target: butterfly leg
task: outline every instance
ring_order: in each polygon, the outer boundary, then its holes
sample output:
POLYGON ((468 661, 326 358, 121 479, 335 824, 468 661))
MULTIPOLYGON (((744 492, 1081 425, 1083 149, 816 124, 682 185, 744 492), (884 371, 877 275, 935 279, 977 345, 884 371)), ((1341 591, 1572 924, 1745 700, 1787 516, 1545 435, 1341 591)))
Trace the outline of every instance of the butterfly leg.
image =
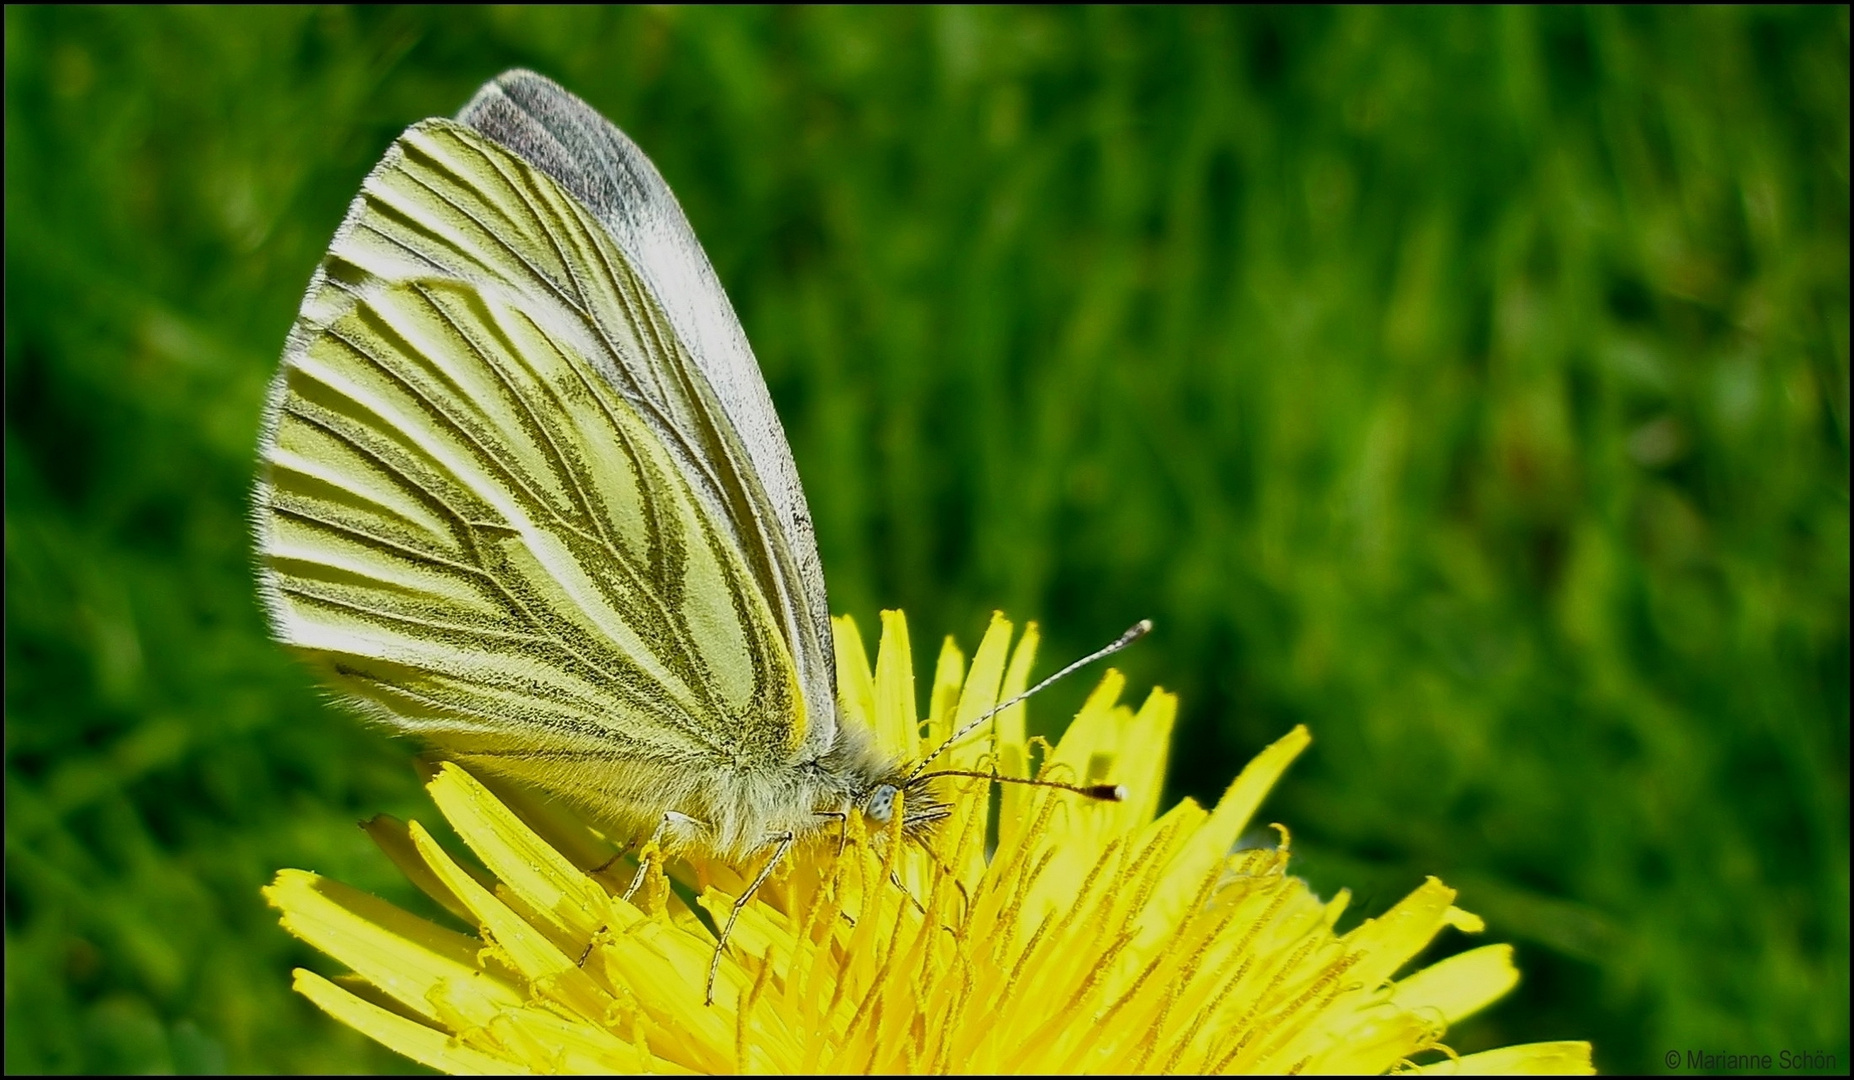
POLYGON ((837 858, 841 859, 847 844, 847 826, 848 814, 843 811, 815 811, 816 816, 826 818, 836 818, 839 822, 839 843, 837 851, 837 858))
MULTIPOLYGON (((848 813, 841 811, 817 811, 815 816, 838 819, 840 825, 839 834, 839 842, 836 857, 841 860, 847 846, 847 827, 848 813)), ((839 911, 840 917, 853 927, 856 920, 846 912, 839 911)))
MULTIPOLYGON (((962 901, 962 917, 970 911, 971 897, 966 885, 961 879, 959 874, 943 860, 930 844, 924 841, 919 841, 919 848, 935 865, 946 879, 950 880, 961 895, 962 901)), ((904 885, 895 871, 891 869, 890 874, 891 882, 907 896, 924 917, 928 912, 922 901, 904 885)), ((953 932, 952 928, 942 923, 941 928, 953 932)), ((907 823, 912 824, 916 819, 909 817, 907 823)), ((923 820, 938 820, 938 818, 924 819, 923 820)))
MULTIPOLYGON (((631 882, 620 898, 629 902, 644 882, 654 852, 661 859, 661 843, 668 834, 675 833, 685 840, 697 835, 704 826, 698 820, 674 811, 667 811, 651 835, 639 849, 639 866, 631 882)), ((601 926, 584 948, 577 962, 580 967, 584 966, 599 935, 607 931, 608 927, 601 926)), ((615 855, 593 873, 601 872, 620 856, 615 855)))
POLYGON ((906 896, 923 916, 928 914, 927 910, 921 900, 912 893, 901 880, 897 872, 891 869, 889 876, 892 884, 906 896))
POLYGON ((703 827, 702 823, 693 818, 675 811, 667 811, 650 837, 639 850, 639 863, 637 872, 621 898, 627 901, 637 892, 644 880, 653 850, 660 857, 660 845, 665 836, 673 832, 685 839, 698 835, 703 827))
POLYGON ((707 980, 705 1004, 711 1006, 714 1001, 714 990, 720 964, 726 944, 741 912, 769 876, 771 872, 793 845, 795 838, 794 833, 788 832, 776 837, 777 847, 755 878, 735 902, 719 938, 712 958, 707 980))
MULTIPOLYGON (((600 936, 608 932, 610 924, 602 924, 588 940, 576 962, 579 967, 583 968, 600 936)), ((618 851, 598 866, 587 872, 588 876, 594 876, 602 874, 611 868, 622 856, 624 852, 618 851)), ((630 895, 627 891, 626 898, 630 895)))

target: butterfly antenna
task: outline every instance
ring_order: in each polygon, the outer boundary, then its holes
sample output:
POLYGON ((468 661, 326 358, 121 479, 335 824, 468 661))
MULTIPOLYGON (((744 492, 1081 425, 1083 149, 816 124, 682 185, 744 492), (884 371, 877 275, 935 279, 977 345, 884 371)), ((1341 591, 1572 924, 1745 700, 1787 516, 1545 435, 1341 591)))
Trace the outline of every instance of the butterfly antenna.
POLYGON ((957 776, 981 779, 1003 784, 1017 784, 1068 791, 1097 801, 1120 802, 1127 798, 1127 789, 1122 785, 1108 783, 1090 784, 1074 784, 1061 781, 1038 778, 1003 776, 994 770, 989 772, 973 770, 949 769, 931 771, 915 777, 916 782, 943 776, 957 776))
POLYGON ((1109 644, 1071 663, 1025 691, 995 706, 957 731, 920 762, 902 783, 903 787, 919 778, 931 762, 962 739, 1001 712, 1024 701, 1035 694, 1092 662, 1105 658, 1126 648, 1150 631, 1153 626, 1151 619, 1142 619, 1109 644))

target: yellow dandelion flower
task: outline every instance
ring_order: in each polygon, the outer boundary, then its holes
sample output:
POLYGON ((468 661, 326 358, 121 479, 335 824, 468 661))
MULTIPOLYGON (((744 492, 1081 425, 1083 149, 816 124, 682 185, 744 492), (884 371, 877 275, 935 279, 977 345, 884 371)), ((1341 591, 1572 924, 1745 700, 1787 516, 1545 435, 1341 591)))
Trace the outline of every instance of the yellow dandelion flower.
MULTIPOLYGON (((1054 789, 1000 785, 994 815, 984 780, 947 779, 953 813, 924 844, 903 841, 898 811, 886 833, 864 834, 855 815, 843 834, 791 853, 743 909, 726 949, 712 1007, 703 1002, 715 932, 757 868, 684 858, 663 871, 647 858, 644 888, 622 900, 636 866, 611 862, 612 844, 557 810, 496 794, 454 764, 439 765, 428 784, 433 800, 488 873, 462 865, 417 824, 375 819, 367 828, 417 885, 476 931, 457 933, 310 872, 283 870, 265 892, 289 930, 352 969, 334 982, 299 968, 294 986, 329 1014, 410 1058, 447 1072, 1347 1072, 1590 1072, 1588 1043, 1539 1043, 1458 1058, 1440 1042, 1447 1026, 1506 993, 1518 980, 1509 946, 1482 946, 1398 979, 1399 972, 1445 925, 1478 932, 1481 920, 1453 906, 1454 892, 1433 878, 1381 917, 1337 934, 1347 894, 1323 902, 1287 872, 1288 834, 1272 849, 1234 850, 1261 799, 1310 739, 1301 727, 1260 753, 1210 810, 1188 799, 1158 815, 1158 799, 1176 699, 1156 689, 1137 710, 1118 703, 1125 681, 1111 670, 1055 747, 1025 736, 1022 705, 998 714, 994 732, 952 750, 954 767, 1070 781, 1124 784, 1128 800, 1103 804, 1054 789)), ((838 669, 843 706, 908 758, 1025 687, 1038 636, 1031 625, 1013 650, 1011 624, 997 617, 969 664, 949 640, 939 656, 922 737, 905 620, 888 611, 873 672, 854 622, 837 621, 838 669)))

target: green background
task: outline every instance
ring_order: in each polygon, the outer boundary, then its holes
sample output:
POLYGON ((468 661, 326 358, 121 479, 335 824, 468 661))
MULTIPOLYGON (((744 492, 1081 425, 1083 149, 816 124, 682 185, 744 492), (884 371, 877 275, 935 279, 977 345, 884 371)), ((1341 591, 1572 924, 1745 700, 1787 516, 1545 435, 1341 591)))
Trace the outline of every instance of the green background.
MULTIPOLYGON (((1149 615, 1159 631, 1122 659, 1137 691, 1158 682, 1184 696, 1171 793, 1213 797, 1250 753, 1300 722, 1317 740, 1264 812, 1292 827, 1298 866, 1324 894, 1349 884, 1373 913, 1434 872, 1520 950, 1521 990, 1448 1040, 1463 1051, 1514 1041, 1589 1037, 1605 1070, 1660 1070, 1665 1051, 1848 1053, 1849 389, 1849 10, 1776 10, 103 10, 7 8, 5 18, 6 1067, 10 1071, 404 1068, 288 993, 292 963, 327 965, 284 935, 256 891, 279 866, 309 867, 398 898, 406 890, 352 823, 379 810, 429 819, 406 747, 340 716, 266 637, 252 595, 245 514, 260 401, 305 282, 361 178, 403 125, 457 109, 485 78, 520 64, 559 78, 635 136, 680 196, 755 344, 806 482, 836 611, 909 610, 921 656, 949 631, 970 647, 994 606, 1046 626, 1043 672, 1149 615)), ((1032 718, 1052 725, 1079 701, 1091 677, 1050 692, 1032 718)))

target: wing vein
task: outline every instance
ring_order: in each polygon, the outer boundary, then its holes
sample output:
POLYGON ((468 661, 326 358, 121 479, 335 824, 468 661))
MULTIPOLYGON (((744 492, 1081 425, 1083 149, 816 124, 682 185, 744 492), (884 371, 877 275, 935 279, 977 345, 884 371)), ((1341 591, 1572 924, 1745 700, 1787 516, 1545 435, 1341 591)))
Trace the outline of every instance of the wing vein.
MULTIPOLYGON (((299 412, 294 414, 318 426, 335 438, 351 446, 379 462, 382 467, 424 491, 447 509, 452 517, 464 525, 464 538, 482 563, 481 548, 476 529, 470 527, 468 521, 416 479, 385 460, 367 450, 346 433, 299 412)), ((599 666, 562 637, 558 631, 534 613, 528 604, 495 575, 484 571, 487 577, 510 604, 527 618, 532 626, 548 634, 557 645, 592 671, 600 671, 599 666)), ((644 587, 637 591, 651 599, 659 615, 672 632, 676 632, 676 619, 670 618, 652 589, 644 587)), ((685 683, 698 694, 713 708, 718 708, 711 689, 700 679, 684 679, 685 683)), ((385 429, 395 431, 400 429, 382 417, 366 402, 349 396, 350 400, 376 417, 385 429)), ((639 576, 622 553, 614 552, 614 557, 620 561, 629 576, 636 580, 639 576)), ((342 338, 358 355, 372 359, 371 355, 342 338)), ((688 718, 681 718, 676 726, 686 730, 688 726, 688 718)), ((394 372, 383 368, 384 373, 405 385, 394 372)), ((322 385, 340 393, 340 388, 322 381, 322 385)), ((598 543, 597 538, 585 537, 589 542, 598 543)), ((570 523, 560 522, 564 526, 570 527, 570 523)), ((330 329, 331 337, 336 333, 330 329)))

